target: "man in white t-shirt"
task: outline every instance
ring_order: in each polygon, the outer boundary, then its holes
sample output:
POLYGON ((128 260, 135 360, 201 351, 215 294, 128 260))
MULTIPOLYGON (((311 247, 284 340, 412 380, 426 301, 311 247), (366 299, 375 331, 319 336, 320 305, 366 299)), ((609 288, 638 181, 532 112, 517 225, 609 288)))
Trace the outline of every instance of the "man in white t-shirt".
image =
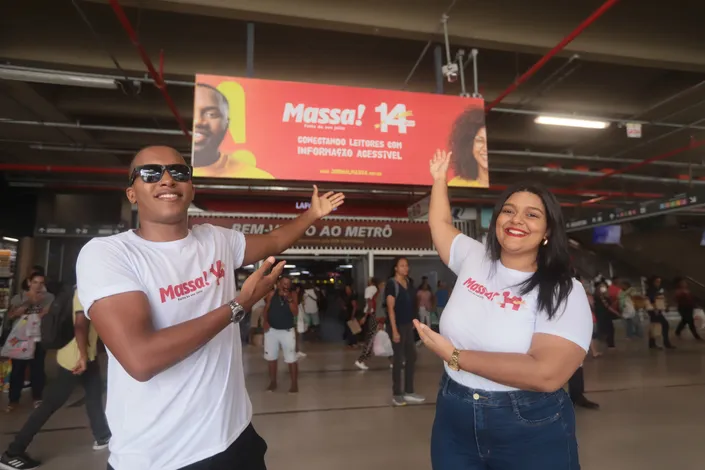
POLYGON ((187 210, 194 197, 191 169, 176 150, 166 147, 148 147, 138 153, 131 164, 127 198, 138 207, 141 228, 109 237, 93 239, 82 249, 77 262, 78 297, 109 352, 107 416, 113 435, 110 445, 109 469, 120 470, 234 469, 261 470, 266 468, 264 460, 266 444, 251 425, 252 408, 245 386, 238 323, 249 309, 270 290, 284 266, 280 262, 267 277, 264 272, 274 266, 270 257, 243 285, 237 298, 233 298, 236 289, 234 271, 243 264, 250 264, 288 249, 312 223, 342 204, 344 195, 328 193, 320 198, 315 187, 310 209, 290 223, 265 235, 245 235, 236 231, 206 224, 188 228, 187 210))

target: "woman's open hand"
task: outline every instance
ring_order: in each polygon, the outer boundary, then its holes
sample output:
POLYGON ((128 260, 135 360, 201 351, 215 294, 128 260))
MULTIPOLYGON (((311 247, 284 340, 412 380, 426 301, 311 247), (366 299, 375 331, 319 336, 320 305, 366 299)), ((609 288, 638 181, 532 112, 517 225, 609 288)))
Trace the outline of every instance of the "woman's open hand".
POLYGON ((424 324, 417 320, 413 320, 414 325, 418 332, 420 338, 425 346, 436 354, 447 363, 450 359, 455 348, 450 341, 424 324))
POLYGON ((430 161, 430 171, 431 175, 435 181, 447 181, 447 174, 452 152, 447 152, 444 150, 437 149, 433 157, 430 161))

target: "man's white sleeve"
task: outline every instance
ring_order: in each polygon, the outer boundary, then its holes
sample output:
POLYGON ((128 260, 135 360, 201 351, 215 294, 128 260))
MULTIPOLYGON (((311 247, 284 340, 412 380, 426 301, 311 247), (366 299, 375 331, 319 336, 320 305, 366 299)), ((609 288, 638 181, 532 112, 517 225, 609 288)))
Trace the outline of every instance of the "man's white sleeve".
POLYGON ((120 252, 117 246, 105 240, 99 239, 94 239, 84 246, 79 254, 76 267, 77 281, 77 290, 80 302, 83 306, 85 314, 90 318, 90 309, 94 302, 103 298, 127 292, 139 291, 147 293, 144 287, 139 281, 139 277, 130 264, 125 254, 120 252))
POLYGON ((225 238, 233 254, 233 260, 234 264, 233 269, 237 269, 241 267, 245 256, 246 240, 244 233, 223 227, 212 226, 215 231, 225 238))

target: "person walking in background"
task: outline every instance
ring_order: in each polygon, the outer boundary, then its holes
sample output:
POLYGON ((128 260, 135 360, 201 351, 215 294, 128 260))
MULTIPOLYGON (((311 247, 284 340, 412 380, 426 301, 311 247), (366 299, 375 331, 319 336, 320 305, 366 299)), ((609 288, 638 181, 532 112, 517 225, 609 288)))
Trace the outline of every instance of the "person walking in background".
POLYGON ((615 348, 615 333, 613 320, 620 317, 619 312, 612 306, 612 302, 608 294, 608 288, 605 282, 601 281, 596 287, 594 298, 595 318, 596 316, 598 338, 606 343, 607 347, 611 349, 615 348))
POLYGON ((378 330, 378 323, 376 318, 377 304, 377 299, 380 295, 378 288, 378 282, 375 278, 371 278, 364 292, 365 302, 364 312, 360 322, 363 332, 364 341, 361 354, 355 362, 355 366, 362 370, 367 370, 370 368, 365 364, 372 352, 374 338, 378 330))
POLYGON ((261 332, 260 328, 264 327, 263 326, 263 313, 266 303, 265 298, 262 298, 253 305, 251 309, 250 323, 249 340, 249 344, 254 345, 255 343, 255 335, 261 332))
POLYGON ((303 292, 303 305, 305 317, 304 317, 307 327, 309 339, 317 339, 320 322, 319 308, 319 304, 321 300, 319 294, 313 285, 309 282, 306 286, 303 292))
POLYGON ((607 286, 607 296, 610 302, 610 306, 615 310, 619 311, 619 300, 620 294, 623 290, 623 286, 621 278, 618 276, 613 276, 611 282, 606 282, 607 286))
POLYGON ((427 326, 431 326, 431 313, 433 309, 434 298, 433 293, 429 284, 428 278, 424 276, 420 286, 416 294, 418 308, 419 320, 427 326))
POLYGON ((662 286, 662 279, 656 275, 650 281, 646 293, 649 302, 648 313, 650 320, 649 349, 662 349, 656 344, 656 339, 660 333, 663 339, 663 346, 667 349, 676 349, 671 343, 669 331, 670 327, 668 321, 665 317, 666 305, 665 292, 662 286))
POLYGON ((345 319, 345 335, 346 343, 349 348, 354 348, 358 341, 357 336, 351 329, 348 322, 355 320, 358 307, 357 297, 351 284, 346 284, 341 294, 340 300, 341 304, 342 314, 345 319))
MULTIPOLYGON (((582 364, 581 365, 570 378, 568 382, 568 391, 570 398, 574 405, 588 409, 599 410, 599 405, 586 398, 585 395, 584 368, 582 364)), ((573 276, 583 287, 590 304, 590 295, 581 278, 576 272, 573 276)), ((594 357, 600 357, 597 352, 593 333, 593 340, 591 338, 590 349, 594 357)))
POLYGON ((681 317, 681 320, 675 332, 676 336, 679 337, 686 326, 688 326, 694 338, 698 341, 702 341, 694 322, 695 299, 694 298, 685 279, 678 280, 675 296, 678 310, 681 317))
POLYGON ((45 401, 33 412, 0 459, 0 468, 19 470, 31 470, 39 467, 40 463, 29 456, 26 451, 32 440, 54 413, 66 403, 76 385, 80 382, 85 390, 85 405, 94 439, 93 450, 102 450, 108 446, 111 436, 102 403, 103 385, 99 365, 97 361, 97 349, 98 337, 97 333, 85 314, 77 296, 74 291, 73 306, 73 315, 75 338, 56 353, 59 367, 57 379, 48 386, 45 401))
POLYGON ((298 283, 292 292, 296 305, 295 319, 296 329, 296 350, 298 359, 302 359, 307 357, 307 354, 303 352, 304 335, 308 328, 305 318, 303 302, 304 304, 304 294, 303 296, 304 286, 298 283))
POLYGON ((630 283, 625 281, 622 285, 622 289, 619 294, 619 306, 621 315, 625 322, 626 335, 627 339, 638 338, 642 337, 641 323, 634 304, 633 298, 637 293, 630 283))
POLYGON ((264 338, 264 358, 268 362, 270 383, 266 390, 271 392, 277 390, 277 366, 280 348, 283 354, 285 362, 288 366, 291 379, 290 393, 298 393, 298 359, 296 348, 295 318, 298 307, 295 296, 291 292, 291 279, 283 275, 278 282, 277 290, 270 293, 267 298, 263 316, 265 333, 264 338))
POLYGON ((415 404, 424 402, 425 398, 415 393, 414 388, 414 378, 416 358, 417 353, 414 336, 413 320, 415 320, 413 286, 408 278, 409 264, 407 258, 399 257, 394 260, 391 278, 387 281, 384 294, 387 308, 387 332, 392 340, 393 348, 393 366, 392 370, 393 382, 393 394, 392 405, 397 406, 403 406, 409 403, 415 404), (402 367, 404 379, 402 388, 402 367))
POLYGON ((27 280, 28 291, 16 295, 11 299, 8 317, 12 322, 25 318, 28 322, 27 327, 32 330, 28 335, 34 337, 35 343, 34 358, 27 360, 13 359, 10 379, 9 402, 5 412, 11 412, 18 406, 24 386, 26 370, 29 366, 34 407, 38 408, 41 404, 45 381, 45 362, 46 352, 41 344, 41 318, 47 314, 54 299, 54 295, 46 291, 44 275, 34 272, 27 280))

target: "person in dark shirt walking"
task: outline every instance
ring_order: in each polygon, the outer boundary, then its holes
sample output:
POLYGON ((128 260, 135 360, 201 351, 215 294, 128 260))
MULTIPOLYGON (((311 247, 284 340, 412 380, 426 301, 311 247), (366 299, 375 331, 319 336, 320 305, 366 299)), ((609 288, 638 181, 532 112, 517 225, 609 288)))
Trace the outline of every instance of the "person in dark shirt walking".
POLYGON ((696 341, 702 341, 702 339, 699 335, 694 322, 694 318, 695 300, 685 279, 680 279, 677 283, 677 288, 675 292, 675 296, 679 313, 681 317, 681 320, 675 332, 676 336, 680 337, 683 330, 687 325, 696 341))
POLYGON ((277 387, 277 365, 280 348, 283 352, 284 360, 288 365, 291 378, 291 385, 289 393, 298 393, 298 373, 295 330, 296 318, 298 311, 296 300, 291 294, 291 279, 287 277, 281 277, 278 283, 277 289, 268 295, 263 315, 264 334, 264 356, 269 364, 270 383, 266 391, 275 391, 277 387))
POLYGON ((413 321, 415 317, 415 297, 412 284, 408 278, 409 268, 408 259, 401 257, 394 260, 392 276, 386 284, 384 296, 386 300, 387 312, 387 332, 392 339, 393 351, 393 406, 403 406, 409 403, 421 403, 425 401, 424 397, 414 393, 414 376, 416 357, 416 351, 413 321), (402 392, 402 366, 404 370, 404 389, 402 392))

